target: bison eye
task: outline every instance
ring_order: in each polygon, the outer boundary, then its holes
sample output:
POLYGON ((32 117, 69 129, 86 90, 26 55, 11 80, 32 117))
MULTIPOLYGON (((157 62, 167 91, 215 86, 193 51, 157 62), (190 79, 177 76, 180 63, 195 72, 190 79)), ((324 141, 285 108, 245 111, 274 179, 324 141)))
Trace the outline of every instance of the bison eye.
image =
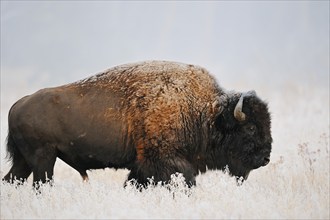
POLYGON ((246 125, 244 130, 246 130, 244 131, 250 135, 254 135, 256 131, 256 126, 253 124, 248 124, 249 125, 246 125))

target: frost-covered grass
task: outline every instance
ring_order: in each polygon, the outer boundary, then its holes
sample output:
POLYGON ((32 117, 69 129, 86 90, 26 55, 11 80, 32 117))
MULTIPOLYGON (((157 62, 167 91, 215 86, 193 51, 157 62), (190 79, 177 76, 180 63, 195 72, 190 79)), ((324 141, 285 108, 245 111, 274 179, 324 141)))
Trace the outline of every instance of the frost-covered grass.
MULTIPOLYGON (((236 184, 235 179, 220 171, 211 171, 197 176, 197 186, 188 190, 182 183, 180 175, 174 177, 172 184, 168 188, 157 186, 149 188, 140 192, 133 187, 122 188, 129 170, 116 170, 110 169, 89 171, 90 182, 83 183, 79 174, 60 160, 55 164, 55 184, 53 188, 47 185, 41 187, 42 193, 37 195, 32 189, 31 176, 26 184, 16 187, 6 183, 1 183, 1 219, 86 219, 97 218, 101 219, 116 218, 143 219, 150 218, 201 219, 237 218, 248 219, 326 219, 330 219, 329 182, 329 88, 309 88, 296 86, 258 92, 260 96, 268 100, 273 122, 272 128, 274 141, 270 165, 251 172, 249 179, 240 186, 236 184)), ((9 106, 2 106, 1 113, 1 178, 5 175, 9 168, 9 164, 5 162, 5 136, 7 132, 6 116, 9 106)))

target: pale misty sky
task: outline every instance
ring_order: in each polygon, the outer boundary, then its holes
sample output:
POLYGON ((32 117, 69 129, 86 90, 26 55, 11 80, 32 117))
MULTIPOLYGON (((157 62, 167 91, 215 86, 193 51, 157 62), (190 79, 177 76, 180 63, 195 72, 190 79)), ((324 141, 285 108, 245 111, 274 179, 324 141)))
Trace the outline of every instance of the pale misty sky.
POLYGON ((236 80, 251 85, 262 83, 268 85, 281 85, 291 81, 298 83, 313 83, 317 86, 328 86, 329 72, 329 1, 207 1, 184 1, 180 2, 144 1, 119 2, 113 1, 1 1, 1 84, 7 86, 19 79, 24 81, 27 85, 54 86, 78 80, 113 66, 124 63, 155 59, 179 61, 204 66, 216 76, 220 84, 228 84, 236 80))

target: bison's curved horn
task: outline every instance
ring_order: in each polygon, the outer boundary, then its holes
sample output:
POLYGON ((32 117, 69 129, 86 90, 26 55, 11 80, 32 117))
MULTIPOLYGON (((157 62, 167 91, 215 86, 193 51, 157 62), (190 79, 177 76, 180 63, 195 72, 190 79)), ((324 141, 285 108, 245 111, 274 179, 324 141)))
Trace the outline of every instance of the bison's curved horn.
POLYGON ((239 121, 244 121, 246 117, 242 110, 243 105, 243 101, 244 97, 242 94, 234 110, 234 117, 239 121))
POLYGON ((239 121, 244 121, 246 119, 246 115, 245 114, 242 110, 243 106, 243 101, 244 97, 252 96, 256 96, 256 92, 252 90, 253 91, 245 92, 247 93, 242 93, 242 94, 234 110, 234 117, 239 121))

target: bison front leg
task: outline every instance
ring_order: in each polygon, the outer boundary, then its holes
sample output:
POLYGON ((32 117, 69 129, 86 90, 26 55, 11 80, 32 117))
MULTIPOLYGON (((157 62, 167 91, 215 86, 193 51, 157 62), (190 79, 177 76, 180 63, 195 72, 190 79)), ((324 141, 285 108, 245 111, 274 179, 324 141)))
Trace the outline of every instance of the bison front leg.
MULTIPOLYGON (((182 173, 185 179, 186 184, 190 187, 196 184, 195 178, 196 174, 192 166, 189 162, 184 159, 177 157, 172 158, 163 160, 162 159, 158 160, 152 159, 138 160, 133 168, 132 168, 127 181, 136 180, 139 186, 147 187, 149 183, 149 179, 152 178, 154 183, 162 182, 162 184, 168 183, 171 179, 171 175, 177 173, 182 173)), ((126 181, 125 185, 128 183, 126 181)))

